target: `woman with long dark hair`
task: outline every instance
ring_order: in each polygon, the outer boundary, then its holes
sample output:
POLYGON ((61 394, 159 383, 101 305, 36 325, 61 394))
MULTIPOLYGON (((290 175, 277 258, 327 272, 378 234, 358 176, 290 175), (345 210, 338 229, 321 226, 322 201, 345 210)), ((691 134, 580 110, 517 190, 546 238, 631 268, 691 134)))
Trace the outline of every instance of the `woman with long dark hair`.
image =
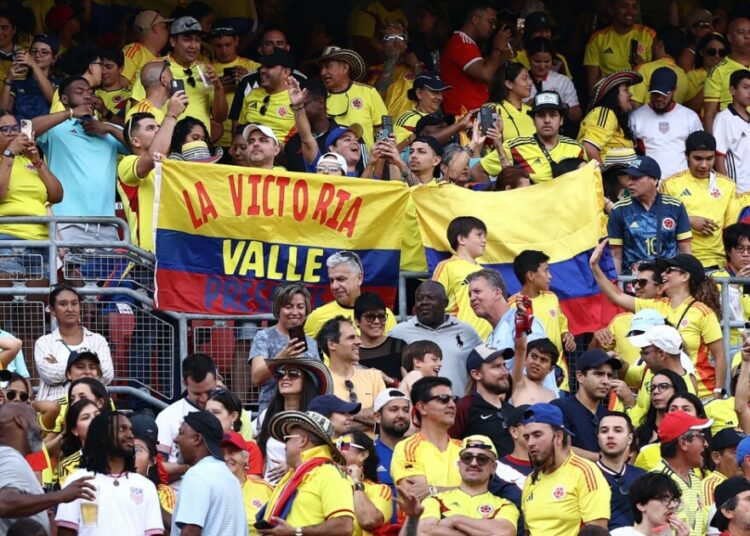
POLYGON ((207 163, 214 163, 221 159, 223 155, 223 149, 219 148, 215 152, 206 126, 199 120, 191 116, 187 116, 177 122, 175 126, 170 147, 169 159, 207 163))
POLYGON ((93 419, 102 412, 94 401, 87 399, 81 399, 70 406, 65 419, 65 432, 63 433, 57 470, 58 481, 62 487, 68 476, 80 466, 82 447, 86 440, 89 427, 93 419))
POLYGON ((527 136, 532 136, 536 131, 533 120, 528 112, 532 109, 524 101, 528 100, 531 95, 533 87, 532 80, 527 69, 519 63, 507 62, 497 70, 491 82, 489 98, 491 104, 502 121, 502 136, 503 142, 508 142, 518 137, 527 136))
POLYGON ((721 34, 713 32, 701 37, 696 46, 695 63, 695 68, 687 72, 688 79, 693 86, 699 89, 698 94, 685 104, 698 113, 702 115, 704 96, 703 88, 708 72, 725 58, 729 52, 729 43, 725 37, 721 34))
POLYGON ((567 117, 572 122, 577 123, 582 119, 582 113, 576 89, 570 78, 553 70, 553 61, 556 56, 556 50, 551 40, 541 37, 535 37, 528 41, 526 52, 530 66, 529 71, 534 86, 529 97, 530 102, 539 91, 554 91, 558 93, 564 103, 568 106, 567 117))
POLYGON ((600 79, 594 87, 594 92, 589 111, 582 121, 578 138, 584 147, 589 158, 603 163, 609 150, 616 147, 634 147, 635 141, 628 119, 632 109, 630 86, 642 82, 641 75, 633 71, 619 71, 600 79))
POLYGON ((247 447, 251 455, 251 463, 249 469, 249 474, 258 475, 263 475, 263 457, 257 444, 251 440, 252 436, 252 429, 248 423, 246 430, 247 434, 243 433, 243 417, 245 413, 241 401, 237 395, 228 389, 222 388, 216 390, 210 395, 206 405, 206 410, 216 416, 222 424, 222 429, 225 434, 232 432, 240 433, 244 440, 248 443, 247 447))
POLYGON ((646 308, 656 309, 673 326, 678 330, 683 340, 685 350, 694 365, 700 399, 721 398, 725 393, 727 363, 722 342, 723 336, 719 321, 721 309, 719 295, 716 284, 706 276, 702 265, 693 255, 680 254, 668 260, 657 259, 657 266, 663 269, 661 289, 666 298, 654 299, 640 299, 623 293, 605 275, 598 263, 608 240, 604 240, 595 249, 590 260, 591 269, 602 291, 611 302, 629 311, 637 312, 646 308))

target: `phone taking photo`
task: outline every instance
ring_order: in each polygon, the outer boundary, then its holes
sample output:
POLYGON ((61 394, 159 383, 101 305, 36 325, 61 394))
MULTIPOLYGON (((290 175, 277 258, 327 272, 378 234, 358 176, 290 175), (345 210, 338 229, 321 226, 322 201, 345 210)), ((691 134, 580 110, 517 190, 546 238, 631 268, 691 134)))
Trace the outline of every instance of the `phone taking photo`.
POLYGON ((22 119, 20 122, 21 133, 25 135, 29 140, 34 141, 32 122, 26 119, 22 119))
POLYGON ((290 341, 295 339, 299 342, 302 342, 304 345, 302 349, 303 352, 306 352, 308 349, 306 337, 304 331, 303 325, 300 325, 289 328, 289 335, 290 341))
POLYGON ((480 128, 483 135, 486 135, 489 128, 493 127, 495 120, 495 115, 494 110, 488 106, 484 106, 480 108, 479 116, 480 122, 480 128))
POLYGON ((170 90, 172 95, 179 91, 185 91, 185 85, 184 80, 174 79, 173 79, 170 84, 170 90))

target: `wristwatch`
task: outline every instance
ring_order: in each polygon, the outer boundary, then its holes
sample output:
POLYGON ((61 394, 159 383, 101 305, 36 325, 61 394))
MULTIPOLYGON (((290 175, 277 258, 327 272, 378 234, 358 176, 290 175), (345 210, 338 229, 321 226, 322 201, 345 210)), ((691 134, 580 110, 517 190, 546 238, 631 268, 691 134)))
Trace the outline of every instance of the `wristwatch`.
POLYGON ((715 388, 713 391, 714 394, 718 394, 722 396, 726 396, 727 395, 727 391, 725 389, 721 388, 715 388))
POLYGON ((8 147, 3 153, 3 157, 13 158, 16 156, 8 147))
POLYGON ((303 528, 301 527, 299 527, 295 529, 295 531, 294 536, 303 536, 303 528))
POLYGON ((360 491, 364 492, 365 490, 364 484, 360 482, 358 482, 354 484, 354 490, 356 491, 360 491))

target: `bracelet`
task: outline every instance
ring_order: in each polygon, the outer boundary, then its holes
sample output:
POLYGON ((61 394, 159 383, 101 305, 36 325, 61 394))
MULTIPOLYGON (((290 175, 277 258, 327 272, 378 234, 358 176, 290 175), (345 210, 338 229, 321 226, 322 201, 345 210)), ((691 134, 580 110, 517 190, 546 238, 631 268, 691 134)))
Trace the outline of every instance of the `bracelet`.
POLYGON ((172 118, 176 120, 178 118, 175 115, 171 114, 167 114, 165 115, 165 119, 168 118, 172 118))
POLYGON ((300 104, 298 105, 290 105, 290 107, 293 111, 297 112, 303 110, 305 105, 304 104, 300 104))
POLYGON ((41 159, 39 162, 32 164, 35 169, 40 169, 43 167, 44 163, 41 159))
POLYGON ((470 147, 468 144, 466 146, 462 146, 461 149, 469 155, 469 157, 472 157, 474 153, 474 152, 470 147))

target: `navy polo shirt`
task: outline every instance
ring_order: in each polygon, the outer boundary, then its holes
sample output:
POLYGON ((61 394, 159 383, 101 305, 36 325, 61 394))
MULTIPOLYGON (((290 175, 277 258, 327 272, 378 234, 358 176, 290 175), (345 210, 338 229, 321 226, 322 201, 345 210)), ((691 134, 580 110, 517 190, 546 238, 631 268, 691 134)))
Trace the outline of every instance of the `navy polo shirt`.
POLYGON ((621 474, 617 474, 598 461, 597 465, 602 472, 611 489, 611 513, 608 528, 611 531, 620 527, 627 527, 632 526, 634 522, 632 509, 630 505, 629 496, 629 489, 633 482, 640 477, 647 473, 643 469, 630 465, 625 465, 621 474))
POLYGON ((567 396, 569 397, 559 398, 554 400, 550 403, 557 406, 561 409, 563 414, 566 428, 571 431, 574 435, 571 439, 572 446, 580 448, 588 451, 597 452, 600 450, 598 445, 597 432, 600 419, 604 417, 607 413, 607 408, 601 404, 598 406, 596 414, 594 414, 580 402, 576 396, 567 396))

